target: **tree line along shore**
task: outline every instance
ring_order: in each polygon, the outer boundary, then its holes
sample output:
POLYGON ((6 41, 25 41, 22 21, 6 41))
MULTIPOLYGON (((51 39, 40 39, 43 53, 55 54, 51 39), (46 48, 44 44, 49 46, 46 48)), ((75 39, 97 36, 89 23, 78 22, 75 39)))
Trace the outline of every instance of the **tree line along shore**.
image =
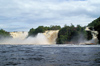
MULTIPOLYGON (((56 39, 56 43, 59 44, 63 44, 70 43, 73 39, 73 43, 77 43, 80 38, 80 37, 84 36, 84 39, 89 40, 93 39, 92 38, 92 36, 91 32, 87 31, 85 31, 85 29, 87 26, 90 27, 91 31, 92 30, 98 31, 99 35, 98 33, 97 37, 99 41, 98 43, 100 44, 100 17, 94 20, 86 26, 82 27, 84 26, 79 25, 75 26, 72 24, 70 26, 66 25, 63 26, 65 27, 58 26, 60 25, 55 25, 54 27, 54 25, 49 27, 47 26, 40 26, 36 28, 37 29, 32 28, 29 30, 28 35, 27 37, 31 36, 34 37, 39 33, 43 33, 48 30, 59 30, 58 34, 58 38, 56 39)), ((2 29, 0 29, 0 39, 10 37, 8 38, 12 38, 9 32, 6 31, 2 29)))

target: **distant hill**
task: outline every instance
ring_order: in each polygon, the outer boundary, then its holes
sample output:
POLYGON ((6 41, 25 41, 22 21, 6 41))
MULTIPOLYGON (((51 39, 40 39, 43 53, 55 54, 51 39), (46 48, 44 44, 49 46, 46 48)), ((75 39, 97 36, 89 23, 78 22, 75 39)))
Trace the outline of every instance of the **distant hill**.
POLYGON ((90 23, 89 22, 88 26, 93 27, 100 26, 100 17, 94 20, 90 23))

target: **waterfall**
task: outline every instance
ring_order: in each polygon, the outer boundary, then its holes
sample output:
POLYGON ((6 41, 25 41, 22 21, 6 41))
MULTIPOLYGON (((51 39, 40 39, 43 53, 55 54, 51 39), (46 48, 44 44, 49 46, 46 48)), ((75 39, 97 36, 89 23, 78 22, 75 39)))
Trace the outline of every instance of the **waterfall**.
POLYGON ((43 33, 46 37, 47 38, 49 43, 52 44, 56 44, 56 38, 57 40, 59 30, 47 30, 49 31, 45 31, 45 33, 43 33))
POLYGON ((23 39, 22 40, 26 38, 28 36, 28 32, 21 31, 23 32, 10 32, 10 34, 13 38, 17 39, 15 38, 19 39, 23 39))
MULTIPOLYGON (((7 38, 0 40, 0 44, 32 44, 41 45, 39 44, 44 45, 44 44, 47 45, 56 44, 56 38, 57 40, 59 30, 47 30, 49 31, 45 31, 44 33, 38 33, 35 37, 31 37, 25 38, 28 36, 28 32, 10 32, 10 35, 14 38, 7 38)), ((93 29, 91 29, 88 27, 87 26, 85 30, 88 31, 90 31, 93 37, 92 40, 86 41, 88 40, 83 40, 83 42, 78 44, 97 44, 98 43, 98 39, 97 38, 98 32, 93 29)))
POLYGON ((92 40, 86 42, 86 43, 91 44, 97 44, 98 42, 98 37, 97 39, 98 32, 93 29, 92 30, 88 27, 87 26, 85 30, 88 31, 90 31, 92 35, 93 39, 92 37, 92 40))
POLYGON ((10 32, 10 35, 14 38, 7 38, 0 40, 0 44, 29 44, 42 45, 47 45, 56 44, 56 40, 58 35, 58 31, 60 30, 47 30, 49 31, 45 31, 44 33, 38 33, 35 37, 31 37, 31 36, 27 38, 26 37, 28 36, 28 32, 10 32))

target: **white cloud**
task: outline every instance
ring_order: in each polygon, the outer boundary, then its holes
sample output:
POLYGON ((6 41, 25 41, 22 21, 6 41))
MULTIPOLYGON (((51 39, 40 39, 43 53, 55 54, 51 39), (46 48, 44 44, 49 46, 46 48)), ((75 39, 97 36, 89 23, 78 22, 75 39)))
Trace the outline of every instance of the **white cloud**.
POLYGON ((35 28, 40 25, 57 25, 55 24, 63 26, 65 24, 66 24, 70 25, 71 23, 75 25, 79 24, 82 25, 86 25, 90 22, 96 18, 100 16, 100 7, 99 3, 100 5, 100 0, 9 0, 11 1, 5 0, 7 1, 3 0, 0 0, 0 28, 5 28, 6 30, 9 29, 10 31, 14 30, 14 28, 17 30, 28 30, 30 28, 35 27, 35 28), (13 27, 10 26, 13 25, 13 27), (22 28, 24 29, 21 29, 22 28))

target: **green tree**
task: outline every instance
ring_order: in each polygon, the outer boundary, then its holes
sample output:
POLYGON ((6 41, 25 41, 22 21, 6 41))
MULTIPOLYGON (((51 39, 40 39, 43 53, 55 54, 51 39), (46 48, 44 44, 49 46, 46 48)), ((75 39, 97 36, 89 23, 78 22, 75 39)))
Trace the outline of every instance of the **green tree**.
POLYGON ((28 36, 34 36, 35 29, 33 28, 31 28, 28 33, 28 36))
POLYGON ((47 27, 41 26, 37 27, 36 29, 32 28, 29 30, 28 35, 29 36, 35 36, 39 33, 43 33, 47 30, 58 30, 62 28, 59 26, 51 26, 49 27, 45 26, 47 27))
POLYGON ((60 30, 61 28, 62 27, 55 25, 57 26, 50 26, 50 30, 60 30))
POLYGON ((0 39, 8 37, 11 37, 9 32, 6 31, 2 29, 0 31, 0 39))
POLYGON ((77 25, 77 27, 74 26, 75 25, 67 26, 66 24, 63 28, 62 27, 58 34, 58 33, 57 44, 66 44, 66 43, 71 43, 72 41, 73 40, 73 43, 78 43, 78 40, 80 37, 79 36, 80 34, 83 34, 85 36, 86 39, 86 32, 84 27, 81 27, 80 25, 77 25), (78 38, 76 39, 76 38, 78 38), (75 39, 74 38, 75 38, 75 39), (74 39, 74 40, 73 39, 74 39))
POLYGON ((45 27, 41 26, 39 26, 39 27, 35 29, 36 35, 37 33, 41 33, 45 32, 45 27))
POLYGON ((99 26, 100 24, 100 17, 94 20, 90 23, 87 25, 91 27, 99 26))
POLYGON ((41 33, 45 32, 45 27, 41 26, 37 27, 36 29, 32 28, 29 30, 28 35, 29 36, 35 36, 39 33, 41 33))

